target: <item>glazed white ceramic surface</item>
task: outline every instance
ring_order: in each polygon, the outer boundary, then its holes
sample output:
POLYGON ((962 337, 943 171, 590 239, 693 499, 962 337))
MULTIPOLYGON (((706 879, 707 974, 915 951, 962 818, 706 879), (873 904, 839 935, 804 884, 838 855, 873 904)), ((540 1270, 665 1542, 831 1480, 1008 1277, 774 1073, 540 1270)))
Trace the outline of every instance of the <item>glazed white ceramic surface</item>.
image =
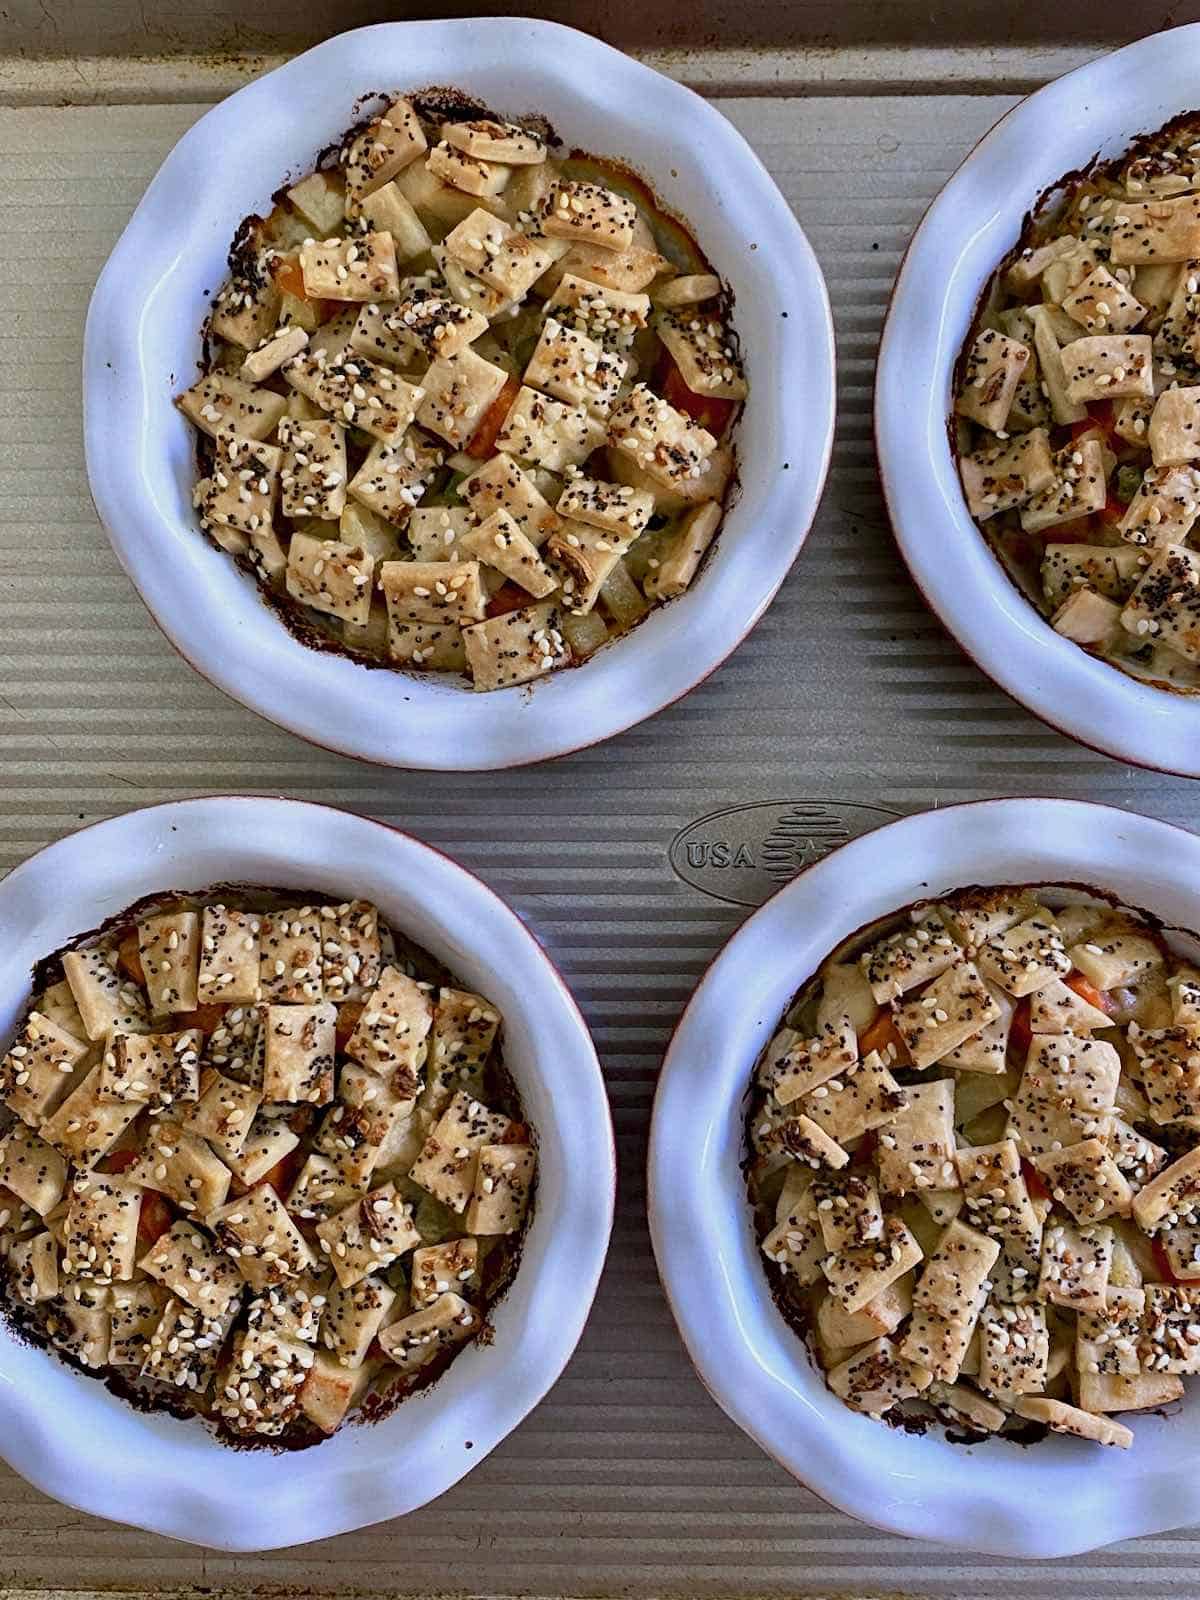
POLYGON ((464 984, 488 995, 504 1014, 505 1055, 539 1139, 539 1192, 518 1272, 493 1314, 495 1342, 467 1347, 438 1382, 374 1425, 348 1424, 328 1440, 303 1452, 235 1451, 219 1443, 201 1422, 140 1413, 49 1353, 24 1345, 0 1325, 0 1456, 38 1487, 73 1507, 189 1541, 230 1550, 261 1550, 307 1542, 406 1513, 441 1494, 483 1459, 535 1406, 562 1371, 582 1331, 608 1247, 616 1172, 607 1097, 589 1033, 564 983, 535 939, 490 889, 442 854, 387 826, 330 808, 275 798, 203 798, 135 811, 75 833, 35 855, 0 882, 0 1039, 7 1039, 28 1000, 33 962, 149 893, 238 881, 371 899, 389 922, 443 961, 464 984))
POLYGON ((1032 1449, 998 1438, 972 1447, 950 1444, 937 1427, 921 1437, 869 1420, 837 1400, 771 1298, 740 1168, 753 1063, 796 991, 844 937, 917 899, 973 884, 1078 883, 1103 888, 1183 929, 1200 929, 1200 838, 1171 826, 1104 806, 1052 800, 1006 800, 958 806, 915 815, 856 839, 805 871, 748 920, 721 952, 694 993, 668 1050, 656 1095, 649 1156, 649 1217, 659 1269, 685 1343, 702 1380, 728 1415, 795 1476, 832 1504, 880 1528, 997 1556, 1060 1557, 1200 1521, 1200 1393, 1193 1383, 1178 1415, 1134 1418, 1135 1443, 1127 1453, 1052 1435, 1032 1449))
POLYGON ((1199 105, 1200 23, 1153 35, 1087 64, 1023 100, 983 139, 946 185, 919 226, 900 270, 880 346, 875 399, 876 443, 887 502, 900 548, 923 595, 961 645, 1000 686, 1051 725, 1101 751, 1137 764, 1190 776, 1200 775, 1200 697, 1184 697, 1141 684, 1057 634, 1013 584, 968 514, 947 434, 953 368, 982 289, 999 262, 1018 239, 1024 216, 1041 194, 1068 172, 1119 154, 1136 137, 1199 105))
POLYGON ((696 94, 583 33, 544 21, 502 18, 384 24, 344 34, 309 51, 230 96, 186 134, 159 170, 99 279, 88 316, 84 361, 85 444, 92 495, 118 556, 164 633, 197 670, 245 705, 318 744, 376 762, 403 767, 481 769, 524 764, 594 743, 634 724, 686 693, 731 652, 763 613, 799 552, 816 510, 829 460, 834 410, 832 321, 821 271, 802 231, 765 169, 734 127, 696 94), (355 97, 379 90, 420 88, 433 82, 459 85, 502 111, 546 113, 568 144, 623 159, 647 177, 665 203, 688 219, 711 262, 731 286, 752 390, 737 432, 740 486, 711 558, 690 590, 580 668, 551 675, 533 686, 477 695, 455 680, 377 670, 299 644, 262 602, 254 582, 200 536, 190 497, 195 473, 192 431, 170 401, 195 375, 208 296, 224 279, 227 246, 241 217, 266 210, 284 175, 300 176, 353 119, 355 97))

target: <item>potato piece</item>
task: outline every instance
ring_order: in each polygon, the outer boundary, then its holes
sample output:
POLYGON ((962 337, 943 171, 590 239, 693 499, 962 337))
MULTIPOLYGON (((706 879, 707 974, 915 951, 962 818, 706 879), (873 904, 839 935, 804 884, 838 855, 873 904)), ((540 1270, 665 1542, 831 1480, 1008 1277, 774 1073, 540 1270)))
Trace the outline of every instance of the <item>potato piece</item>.
POLYGON ((1141 981, 1150 973, 1163 966, 1164 958, 1159 946, 1151 939, 1139 933, 1127 931, 1119 922, 1098 927, 1086 941, 1073 945, 1069 952, 1072 964, 1099 989, 1106 990, 1141 981))
POLYGON ((912 1310, 911 1286, 908 1277, 894 1280, 875 1300, 849 1314, 831 1294, 822 1295, 817 1305, 816 1320, 818 1330, 827 1344, 837 1347, 853 1346, 893 1333, 912 1310))
POLYGON ((1121 606, 1089 589, 1084 588, 1077 591, 1058 608, 1051 620, 1054 631, 1084 647, 1104 653, 1111 652, 1124 638, 1121 622, 1121 606))
POLYGON ((346 215, 346 190, 344 181, 336 174, 324 171, 313 171, 289 188, 286 195, 292 206, 323 236, 334 233, 342 224, 346 215))
POLYGON ((358 214, 376 231, 389 233, 392 237, 397 263, 404 264, 431 250, 432 239, 414 206, 395 181, 390 181, 360 200, 357 207, 358 214))

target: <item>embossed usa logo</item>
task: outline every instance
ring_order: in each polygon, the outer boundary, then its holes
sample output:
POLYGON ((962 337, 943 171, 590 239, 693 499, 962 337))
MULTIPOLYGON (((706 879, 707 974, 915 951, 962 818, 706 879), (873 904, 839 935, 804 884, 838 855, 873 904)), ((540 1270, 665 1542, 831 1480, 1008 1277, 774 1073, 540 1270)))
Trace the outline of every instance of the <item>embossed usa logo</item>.
POLYGON ((723 901, 756 907, 805 868, 845 841, 895 819, 900 813, 885 807, 854 802, 793 800, 749 803, 716 811, 679 830, 669 848, 669 860, 676 874, 692 887, 723 901))

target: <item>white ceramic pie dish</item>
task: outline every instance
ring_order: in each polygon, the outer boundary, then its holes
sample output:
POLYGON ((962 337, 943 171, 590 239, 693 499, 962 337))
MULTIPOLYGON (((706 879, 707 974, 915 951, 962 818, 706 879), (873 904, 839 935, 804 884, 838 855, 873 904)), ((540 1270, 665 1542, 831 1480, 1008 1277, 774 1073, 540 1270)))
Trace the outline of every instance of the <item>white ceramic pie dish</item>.
POLYGON ((234 698, 317 744, 379 763, 421 768, 486 769, 537 761, 602 740, 640 721, 684 694, 719 665, 757 621, 790 569, 813 520, 828 465, 834 414, 834 335, 824 280, 805 236, 767 172, 733 125, 696 94, 583 33, 544 21, 504 17, 380 24, 333 38, 233 94, 184 136, 156 175, 99 279, 88 314, 84 360, 85 443, 92 494, 120 559, 162 630, 194 667, 234 698), (285 174, 301 175, 353 119, 357 95, 435 84, 461 85, 503 112, 542 111, 569 144, 623 159, 646 175, 666 205, 687 217, 707 255, 732 287, 751 391, 737 434, 740 487, 706 567, 689 591, 584 665, 527 687, 480 694, 432 677, 377 670, 299 644, 262 602, 255 583, 199 535, 190 497, 195 474, 193 435, 170 401, 196 370, 207 297, 224 279, 227 246, 242 216, 265 208, 285 174))
POLYGON ((983 802, 916 814, 853 840, 804 872, 749 919, 714 960, 679 1022, 658 1082, 649 1152, 649 1211, 659 1269, 685 1343, 702 1381, 729 1416, 796 1477, 834 1505, 879 1528, 1005 1557, 1059 1557, 1200 1520, 1200 1391, 1191 1386, 1177 1416, 1138 1415, 1132 1449, 1116 1452, 1053 1434, 1030 1449, 998 1437, 972 1447, 950 1444, 937 1428, 919 1437, 849 1410, 833 1393, 773 1301, 757 1245, 740 1165, 749 1082, 756 1058, 797 988, 841 940, 871 921, 918 899, 974 884, 1074 883, 1102 888, 1182 929, 1200 929, 1200 838, 1180 829, 1111 807, 1037 799, 983 802))
POLYGON ((440 1380, 376 1424, 347 1424, 329 1439, 303 1452, 239 1451, 220 1444, 201 1422, 142 1414, 48 1352, 21 1343, 0 1323, 0 1455, 35 1485, 70 1506, 184 1540, 231 1550, 261 1550, 305 1543, 403 1514, 440 1495, 483 1459, 543 1397, 568 1361, 586 1322, 607 1249, 614 1205, 615 1161, 608 1101, 587 1026, 548 957, 512 911, 487 887, 441 853, 383 824, 322 806, 271 798, 223 797, 174 803, 131 812, 74 833, 35 855, 0 882, 0 1039, 8 1038, 29 997, 33 961, 151 892, 241 881, 369 898, 386 916, 503 1012, 506 1056, 539 1139, 539 1193, 515 1280, 493 1310, 494 1343, 466 1348, 440 1380))
POLYGON ((962 647, 1001 687, 1052 726, 1118 759, 1187 776, 1200 776, 1200 696, 1187 697, 1143 685, 1055 633, 1008 577, 968 513, 948 439, 952 371, 984 284, 1019 236, 1024 216, 1042 192, 1073 170, 1118 154, 1139 134, 1157 129, 1175 115, 1198 107, 1196 76, 1200 61, 1200 23, 1156 34, 1113 52, 1061 78, 1022 101, 977 145, 925 214, 902 264, 881 339, 875 392, 875 432, 883 487, 896 536, 917 586, 962 647))

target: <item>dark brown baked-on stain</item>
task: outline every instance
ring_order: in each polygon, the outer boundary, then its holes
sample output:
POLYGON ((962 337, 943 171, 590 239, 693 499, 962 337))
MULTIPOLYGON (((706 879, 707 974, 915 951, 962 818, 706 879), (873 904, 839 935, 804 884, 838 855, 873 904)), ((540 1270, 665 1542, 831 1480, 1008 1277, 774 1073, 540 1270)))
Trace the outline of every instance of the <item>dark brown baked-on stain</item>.
MULTIPOLYGON (((200 1421, 229 1449, 284 1454, 309 1448, 330 1437, 301 1418, 280 1435, 242 1434, 198 1405, 183 1402, 178 1388, 90 1368, 51 1342, 40 1322, 39 1311, 54 1308, 53 1300, 36 1309, 10 1296, 7 1276, 0 1273, 0 1321, 18 1342, 40 1349, 103 1387, 142 1414, 165 1414, 182 1421, 200 1421)), ((219 902, 235 906, 248 902, 264 910, 329 900, 326 890, 273 887, 223 880, 200 889, 168 890, 147 894, 91 929, 79 933, 32 965, 31 997, 63 979, 62 956, 132 926, 147 916, 219 902)), ((483 1318, 479 1330, 468 1344, 442 1352, 410 1378, 396 1377, 382 1392, 370 1391, 344 1421, 341 1427, 370 1425, 390 1417, 412 1395, 432 1388, 470 1342, 488 1346, 496 1339, 490 1314, 509 1288, 519 1266, 525 1235, 536 1211, 539 1181, 535 1172, 526 1220, 518 1234, 500 1237, 482 1261, 477 1309, 483 1318)), ((503 1024, 485 1068, 490 1104, 526 1126, 534 1150, 539 1143, 536 1129, 526 1121, 521 1097, 503 1055, 503 1024)), ((439 986, 458 987, 457 975, 389 922, 398 960, 411 963, 417 978, 439 986)), ((314 1121, 316 1108, 297 1106, 295 1120, 314 1121)), ((16 1119, 0 1106, 0 1135, 16 1119)), ((231 1327, 227 1342, 244 1326, 245 1309, 231 1327)), ((29 1004, 18 1021, 16 1032, 31 1008, 29 1004)))

